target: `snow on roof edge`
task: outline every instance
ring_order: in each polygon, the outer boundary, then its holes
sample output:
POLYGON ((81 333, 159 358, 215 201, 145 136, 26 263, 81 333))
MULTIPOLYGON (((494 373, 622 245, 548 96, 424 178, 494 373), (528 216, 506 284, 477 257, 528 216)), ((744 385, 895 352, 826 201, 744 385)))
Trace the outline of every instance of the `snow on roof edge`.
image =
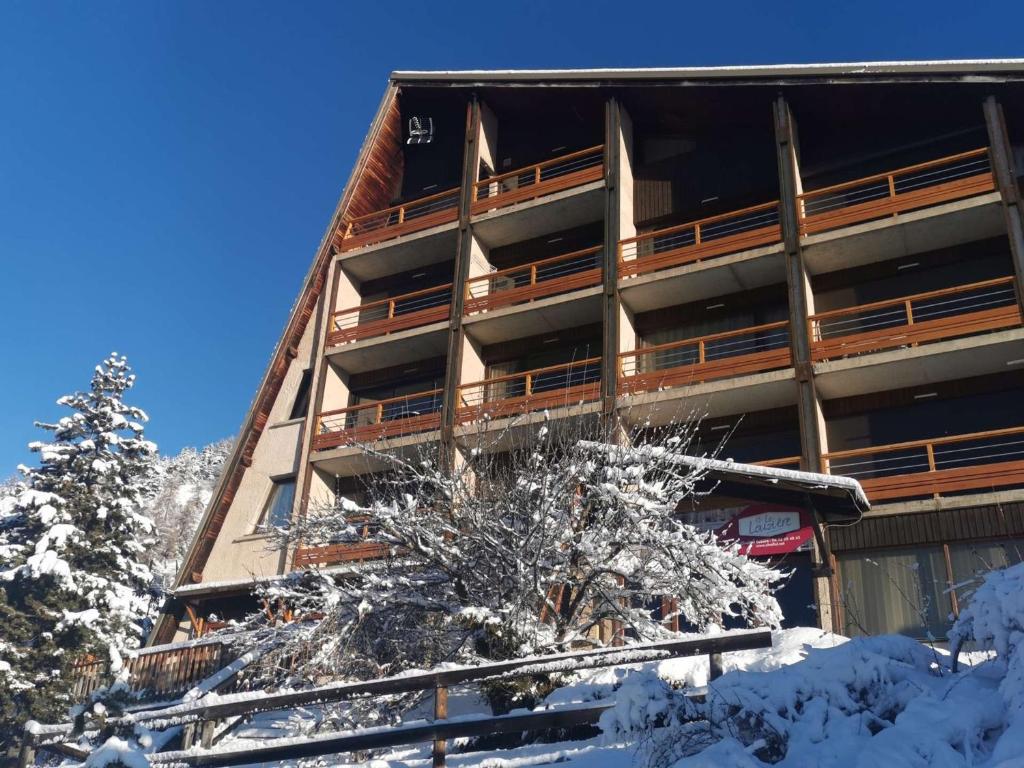
POLYGON ((631 79, 678 78, 696 77, 719 78, 744 75, 749 76, 837 74, 862 75, 867 74, 932 72, 936 73, 959 74, 1014 70, 1024 71, 1024 58, 995 58, 989 59, 911 60, 860 62, 805 63, 647 68, 512 69, 482 70, 394 70, 390 76, 392 81, 437 80, 541 80, 548 79, 581 80, 614 77, 631 79))

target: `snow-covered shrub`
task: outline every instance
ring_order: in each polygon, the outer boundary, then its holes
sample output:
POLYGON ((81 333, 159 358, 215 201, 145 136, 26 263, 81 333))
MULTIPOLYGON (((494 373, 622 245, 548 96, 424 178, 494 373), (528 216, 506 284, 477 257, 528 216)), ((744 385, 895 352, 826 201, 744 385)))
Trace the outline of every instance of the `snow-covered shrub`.
MULTIPOLYGON (((366 502, 359 506, 345 500, 313 507, 280 536, 290 545, 374 542, 387 552, 381 559, 292 577, 268 586, 260 596, 270 605, 288 606, 294 615, 319 617, 317 621, 268 628, 263 614, 255 615, 248 626, 258 632, 284 634, 278 654, 295 683, 334 677, 377 676, 449 662, 466 663, 527 656, 618 639, 649 641, 673 635, 654 608, 666 594, 676 599, 680 616, 695 627, 717 625, 727 616, 759 625, 776 625, 782 616, 771 593, 783 574, 740 554, 738 547, 684 521, 678 510, 701 499, 702 470, 682 466, 674 459, 686 449, 690 435, 686 424, 633 448, 614 445, 576 426, 546 426, 509 450, 495 450, 509 435, 485 436, 457 460, 444 455, 388 453, 365 445, 366 454, 386 470, 366 477, 366 502)), ((543 680, 518 690, 499 684, 491 693, 497 709, 527 705, 546 692, 543 680)))

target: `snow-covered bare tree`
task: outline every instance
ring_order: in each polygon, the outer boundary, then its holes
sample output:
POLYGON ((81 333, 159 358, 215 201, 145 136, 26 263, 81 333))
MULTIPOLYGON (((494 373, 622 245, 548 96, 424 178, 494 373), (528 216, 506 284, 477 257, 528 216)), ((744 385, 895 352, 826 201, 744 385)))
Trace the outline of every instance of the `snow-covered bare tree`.
POLYGON ((20 468, 24 478, 18 492, 4 502, 2 536, 3 569, 0 573, 0 738, 8 742, 26 718, 53 719, 64 715, 69 704, 69 674, 72 663, 87 656, 110 660, 114 669, 120 668, 122 652, 138 646, 149 621, 151 573, 145 564, 153 523, 140 511, 143 500, 152 493, 151 472, 155 445, 143 437, 146 413, 122 400, 136 380, 125 358, 114 353, 95 369, 89 391, 64 396, 56 402, 72 412, 55 423, 36 423, 52 435, 50 441, 30 443, 30 450, 39 454, 39 466, 20 468))
MULTIPOLYGON (((713 533, 686 523, 682 510, 700 500, 703 472, 674 460, 688 445, 692 430, 687 424, 622 448, 606 439, 587 440, 582 426, 544 426, 516 450, 498 452, 481 429, 478 444, 451 460, 424 453, 411 457, 364 448, 385 471, 371 475, 362 504, 339 498, 336 504, 313 508, 279 536, 290 544, 377 543, 384 556, 347 567, 302 572, 264 588, 265 604, 318 620, 262 629, 285 640, 277 655, 308 678, 375 676, 448 661, 469 662, 522 656, 611 641, 651 640, 671 636, 661 598, 670 598, 684 622, 702 629, 734 617, 759 625, 776 626, 782 617, 772 592, 782 574, 741 554, 737 545, 719 541, 713 533)), ((255 617, 251 627, 266 623, 255 617)))

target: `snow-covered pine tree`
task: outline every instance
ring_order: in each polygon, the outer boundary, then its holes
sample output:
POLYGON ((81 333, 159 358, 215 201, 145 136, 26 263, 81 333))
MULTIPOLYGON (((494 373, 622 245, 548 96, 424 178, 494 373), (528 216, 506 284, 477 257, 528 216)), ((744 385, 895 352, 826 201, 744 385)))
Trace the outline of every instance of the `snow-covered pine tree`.
POLYGON ((152 609, 150 593, 151 575, 145 561, 153 524, 140 510, 144 499, 152 494, 151 475, 155 445, 143 437, 146 413, 122 400, 136 380, 125 358, 114 353, 95 369, 89 391, 73 393, 56 401, 72 412, 55 423, 36 423, 52 435, 51 441, 30 443, 30 450, 40 455, 38 467, 20 467, 24 479, 18 492, 4 502, 2 538, 3 569, 0 573, 0 737, 7 745, 20 734, 20 726, 27 718, 54 720, 65 716, 70 700, 70 672, 74 662, 92 656, 119 669, 123 652, 139 646, 152 609))
MULTIPOLYGON (((741 554, 739 547, 687 522, 681 510, 701 500, 704 471, 679 464, 693 434, 688 424, 638 436, 626 448, 578 424, 543 426, 533 438, 504 451, 512 432, 488 439, 481 430, 477 445, 463 452, 461 461, 439 461, 435 454, 407 455, 363 447, 386 471, 369 476, 364 502, 358 506, 345 498, 313 510, 279 534, 286 542, 313 546, 344 542, 379 542, 388 554, 380 560, 294 574, 263 589, 265 604, 320 620, 268 626, 263 614, 254 615, 248 628, 267 633, 282 644, 274 653, 309 682, 337 676, 372 677, 449 662, 469 663, 552 652, 586 644, 671 638, 661 598, 672 598, 683 621, 701 630, 730 619, 777 627, 782 615, 772 593, 784 574, 741 554)), ((492 696, 492 704, 511 705, 519 694, 513 691, 492 696)))

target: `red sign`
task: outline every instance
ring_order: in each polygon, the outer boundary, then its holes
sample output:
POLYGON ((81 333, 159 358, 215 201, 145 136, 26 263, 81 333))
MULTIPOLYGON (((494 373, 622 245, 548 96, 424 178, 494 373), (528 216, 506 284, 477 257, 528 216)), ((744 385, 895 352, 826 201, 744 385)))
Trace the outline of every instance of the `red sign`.
POLYGON ((740 542, 742 554, 753 556, 769 556, 794 552, 813 537, 813 520, 804 510, 763 504, 748 506, 733 517, 716 532, 723 540, 740 542))

